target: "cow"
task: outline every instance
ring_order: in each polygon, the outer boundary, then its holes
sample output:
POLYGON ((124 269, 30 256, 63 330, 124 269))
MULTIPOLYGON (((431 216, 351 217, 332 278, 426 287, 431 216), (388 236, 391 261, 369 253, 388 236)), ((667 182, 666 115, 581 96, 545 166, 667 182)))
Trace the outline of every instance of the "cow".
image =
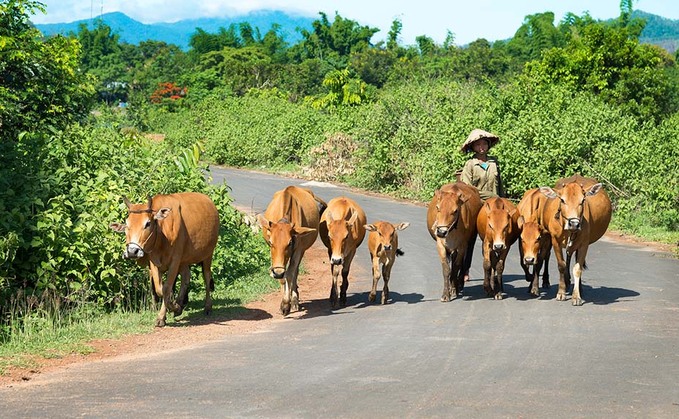
POLYGON ((594 198, 603 191, 601 183, 594 183, 590 180, 575 175, 586 182, 571 181, 566 183, 560 183, 561 188, 553 189, 549 187, 541 187, 540 191, 549 198, 545 204, 542 215, 541 224, 550 234, 560 274, 560 281, 557 296, 558 301, 566 301, 566 293, 570 285, 570 261, 573 254, 577 257, 572 270, 573 285, 572 298, 572 305, 581 306, 584 302, 580 286, 583 271, 586 267, 586 257, 589 245, 597 240, 604 234, 611 216, 611 207, 607 195, 603 198, 594 198), (564 250, 567 254, 564 261, 564 250))
POLYGON ((374 223, 365 225, 365 229, 370 232, 368 236, 368 249, 371 257, 372 265, 373 282, 371 291, 369 295, 369 302, 374 302, 376 299, 377 285, 381 277, 383 280, 383 290, 381 298, 381 304, 387 304, 389 297, 389 289, 388 285, 390 278, 391 271, 397 256, 401 256, 405 253, 398 246, 398 231, 405 230, 409 225, 408 221, 397 224, 393 224, 385 221, 378 221, 374 223))
POLYGON ((474 187, 461 182, 444 184, 436 190, 428 206, 427 213, 427 227, 431 237, 435 240, 442 268, 443 282, 442 302, 450 301, 453 295, 457 296, 461 295, 464 285, 464 276, 471 264, 471 258, 464 257, 473 250, 477 234, 476 220, 482 204, 478 190, 474 187))
POLYGON ((551 251, 551 238, 548 233, 540 224, 540 220, 547 197, 540 192, 539 188, 534 188, 525 192, 521 200, 516 206, 519 213, 518 226, 520 231, 519 242, 520 263, 524 271, 526 281, 532 284, 527 291, 535 296, 539 296, 539 273, 544 265, 543 273, 542 288, 547 290, 550 286, 548 264, 551 251), (530 271, 531 266, 534 272, 530 271))
POLYGON ((519 215, 515 205, 506 198, 492 197, 486 200, 478 214, 476 222, 479 237, 482 241, 484 278, 483 286, 487 295, 497 300, 502 300, 503 285, 502 278, 505 263, 510 247, 519 238, 519 229, 517 223, 519 215))
POLYGON ((205 313, 210 314, 212 307, 210 292, 214 289, 211 267, 213 255, 219 235, 219 214, 212 200, 204 194, 192 192, 186 192, 149 197, 147 204, 132 204, 125 196, 123 199, 128 209, 128 217, 125 224, 113 223, 110 227, 115 231, 126 232, 126 248, 123 254, 123 258, 141 260, 144 264, 147 260, 156 296, 162 296, 162 304, 155 323, 157 327, 165 327, 167 310, 173 311, 175 317, 181 315, 188 300, 189 270, 190 265, 201 264, 205 285, 205 313), (172 300, 175 282, 178 274, 182 274, 178 303, 172 300), (166 281, 162 281, 162 274, 166 274, 166 281))
POLYGON ((266 209, 264 214, 259 214, 258 219, 264 239, 270 248, 271 264, 269 271, 271 276, 279 281, 281 286, 282 298, 280 305, 280 313, 286 317, 290 312, 299 310, 299 296, 297 280, 301 261, 305 252, 317 240, 320 215, 326 205, 323 200, 315 196, 311 190, 294 186, 290 186, 276 192, 266 209))
POLYGON ((346 306, 346 292, 349 284, 348 279, 351 264, 357 249, 365 238, 366 215, 363 209, 351 198, 340 196, 329 201, 327 208, 321 217, 320 229, 319 233, 323 243, 327 249, 331 267, 332 283, 329 300, 333 308, 338 307, 338 301, 341 306, 346 306))

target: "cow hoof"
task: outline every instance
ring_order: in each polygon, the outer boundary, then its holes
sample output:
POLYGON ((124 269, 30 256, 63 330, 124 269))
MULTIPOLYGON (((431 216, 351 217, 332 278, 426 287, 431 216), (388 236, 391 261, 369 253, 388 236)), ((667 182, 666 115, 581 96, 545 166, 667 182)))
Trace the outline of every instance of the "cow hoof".
POLYGON ((369 302, 375 302, 376 300, 376 294, 371 292, 369 295, 369 299, 368 297, 369 302))
POLYGON ((503 297, 501 293, 497 293, 494 297, 495 300, 502 300, 503 298, 503 297))
POLYGON ((156 319, 155 327, 165 327, 166 323, 165 319, 156 319))
POLYGON ((290 309, 291 307, 289 303, 281 303, 280 309, 280 313, 284 316, 286 316, 290 313, 290 309))
POLYGON ((183 307, 181 306, 177 306, 177 308, 173 311, 173 315, 176 317, 180 316, 183 312, 183 307))
POLYGON ((573 299, 572 300, 572 305, 575 306, 582 306, 585 302, 586 301, 580 298, 575 298, 573 299))
POLYGON ((388 298, 384 297, 381 300, 381 304, 384 305, 386 305, 388 302, 388 298))
POLYGON ((557 301, 565 301, 566 299, 566 297, 565 293, 558 293, 556 297, 557 301))

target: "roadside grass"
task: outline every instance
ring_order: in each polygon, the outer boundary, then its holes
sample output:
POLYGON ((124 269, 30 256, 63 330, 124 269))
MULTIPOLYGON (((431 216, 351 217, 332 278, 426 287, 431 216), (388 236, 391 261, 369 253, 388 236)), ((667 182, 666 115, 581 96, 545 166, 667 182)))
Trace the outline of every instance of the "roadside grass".
MULTIPOLYGON (((0 375, 5 375, 10 368, 34 368, 40 366, 40 359, 60 358, 72 354, 88 354, 94 351, 91 341, 102 339, 115 339, 134 334, 145 334, 153 332, 157 310, 147 303, 146 308, 139 311, 118 311, 107 313, 88 306, 82 306, 69 310, 41 310, 23 316, 21 322, 13 322, 15 328, 7 341, 0 344, 0 375)), ((213 294, 213 311, 211 316, 204 316, 203 311, 205 294, 202 285, 202 277, 192 274, 191 286, 199 289, 190 289, 190 303, 178 320, 201 323, 227 320, 245 311, 246 304, 276 289, 278 284, 264 271, 255 275, 241 278, 228 285, 217 283, 213 294)), ((168 324, 176 321, 169 313, 168 324)))
POLYGON ((638 220, 629 221, 629 219, 625 220, 614 216, 608 230, 616 230, 632 237, 646 241, 659 243, 668 245, 672 252, 673 256, 679 258, 679 231, 671 231, 665 228, 651 226, 638 220))

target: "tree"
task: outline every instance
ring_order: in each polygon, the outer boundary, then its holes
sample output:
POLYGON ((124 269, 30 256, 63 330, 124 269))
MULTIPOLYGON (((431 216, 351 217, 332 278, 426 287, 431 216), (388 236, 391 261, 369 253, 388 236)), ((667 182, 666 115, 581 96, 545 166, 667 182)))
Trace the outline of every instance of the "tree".
POLYGON ((527 75, 542 84, 561 83, 575 90, 592 92, 608 102, 619 106, 642 119, 650 119, 658 121, 676 110, 677 86, 669 78, 665 70, 667 65, 673 65, 673 58, 659 48, 640 44, 638 40, 638 26, 613 25, 585 18, 577 20, 569 19, 567 23, 571 35, 567 45, 560 48, 553 48, 545 52, 541 60, 528 63, 526 69, 527 75))
POLYGON ((301 30, 303 40, 291 52, 298 63, 309 58, 316 58, 336 62, 337 68, 346 66, 350 54, 361 52, 371 46, 370 39, 379 29, 366 26, 361 26, 355 21, 343 18, 337 13, 331 25, 326 14, 321 12, 321 18, 312 22, 313 31, 301 30))

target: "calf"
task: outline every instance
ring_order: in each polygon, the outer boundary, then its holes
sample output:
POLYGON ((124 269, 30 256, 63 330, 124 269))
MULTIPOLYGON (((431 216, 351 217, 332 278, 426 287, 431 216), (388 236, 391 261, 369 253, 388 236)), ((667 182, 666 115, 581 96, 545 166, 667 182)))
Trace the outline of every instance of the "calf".
POLYGON ((518 212, 515 206, 506 198, 492 197, 486 200, 477 217, 477 227, 479 236, 482 240, 484 279, 484 289, 488 295, 498 300, 502 298, 503 287, 502 276, 507 255, 512 244, 517 240, 519 233, 517 222, 518 212))
POLYGON ((376 298, 377 285, 381 276, 384 283, 381 300, 381 304, 386 304, 389 297, 389 289, 388 285, 390 278, 390 274, 397 256, 403 255, 403 252, 398 247, 398 236, 397 231, 406 229, 409 225, 409 223, 392 224, 385 221, 379 221, 372 224, 365 225, 365 230, 370 231, 368 239, 368 249, 371 256, 372 264, 373 283, 371 291, 369 295, 369 301, 374 302, 376 298))
POLYGON ((548 233, 540 224, 543 208, 547 200, 546 196, 542 194, 538 188, 534 188, 525 192, 521 200, 516 206, 519 213, 519 229, 521 233, 519 239, 520 262, 525 274, 525 280, 532 284, 528 291, 535 296, 539 296, 538 286, 539 282, 539 273, 544 264, 542 286, 544 290, 550 287, 548 264, 551 251, 551 239, 548 233))
POLYGON ((539 273, 544 263, 542 288, 546 289, 550 287, 548 268, 547 266, 551 252, 551 238, 548 232, 538 223, 534 221, 525 221, 523 216, 518 217, 518 226, 521 231, 519 247, 520 252, 521 264, 526 274, 526 279, 532 284, 528 292, 535 296, 539 296, 539 273), (530 273, 529 267, 533 267, 533 272, 530 273))

